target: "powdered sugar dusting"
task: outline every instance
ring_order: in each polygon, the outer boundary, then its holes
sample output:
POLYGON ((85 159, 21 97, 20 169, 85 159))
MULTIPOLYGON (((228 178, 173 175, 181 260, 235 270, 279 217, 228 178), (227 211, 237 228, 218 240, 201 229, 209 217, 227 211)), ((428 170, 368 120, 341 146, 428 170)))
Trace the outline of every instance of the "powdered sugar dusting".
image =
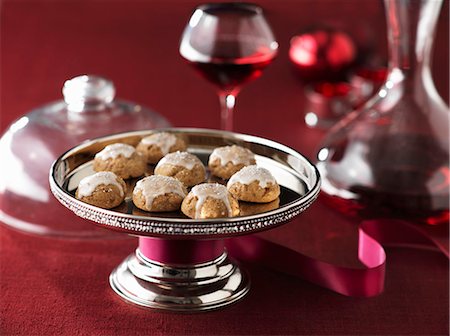
POLYGON ((240 182, 238 183, 249 185, 254 181, 258 181, 261 188, 266 188, 269 183, 275 184, 277 183, 270 171, 264 168, 255 165, 251 165, 243 168, 238 172, 233 175, 228 182, 227 187, 228 189, 235 183, 240 182))
POLYGON ((141 140, 141 143, 148 146, 151 145, 155 145, 159 147, 163 155, 165 155, 169 153, 170 149, 173 145, 175 145, 177 139, 176 136, 170 133, 166 132, 162 132, 154 134, 153 134, 149 136, 145 137, 141 140))
POLYGON ((115 143, 117 144, 112 144, 107 146, 101 151, 95 155, 95 158, 98 158, 104 160, 111 158, 113 159, 121 155, 126 158, 130 158, 133 153, 135 152, 135 148, 132 146, 127 144, 119 143, 115 143))
POLYGON ((119 183, 118 178, 115 173, 109 172, 98 172, 94 174, 86 177, 81 180, 79 184, 77 194, 79 198, 84 197, 91 196, 94 191, 98 186, 103 185, 115 185, 119 190, 121 198, 124 196, 124 191, 123 186, 119 183))
POLYGON ((220 184, 216 183, 205 183, 194 186, 191 190, 191 193, 197 198, 195 218, 200 218, 202 208, 204 203, 208 197, 217 199, 222 200, 226 207, 228 212, 227 216, 230 217, 232 216, 232 211, 229 199, 229 193, 226 187, 220 184))
POLYGON ((250 165, 255 163, 255 157, 254 153, 249 150, 249 149, 234 145, 230 146, 227 146, 216 148, 211 154, 209 158, 209 163, 211 163, 217 159, 219 159, 222 166, 226 165, 228 162, 232 162, 234 165, 241 164, 246 165, 250 165))
POLYGON ((170 164, 176 166, 181 166, 191 170, 193 169, 195 165, 199 165, 202 167, 204 167, 202 162, 201 162, 199 158, 194 155, 187 152, 182 152, 178 151, 173 153, 168 154, 161 159, 158 163, 155 169, 155 170, 165 164, 170 164))
POLYGON ((186 195, 186 192, 181 182, 174 178, 165 176, 157 175, 153 175, 144 178, 138 181, 132 193, 135 194, 140 190, 146 201, 146 207, 150 209, 152 207, 153 201, 158 196, 167 194, 172 193, 180 195, 183 199, 186 195))

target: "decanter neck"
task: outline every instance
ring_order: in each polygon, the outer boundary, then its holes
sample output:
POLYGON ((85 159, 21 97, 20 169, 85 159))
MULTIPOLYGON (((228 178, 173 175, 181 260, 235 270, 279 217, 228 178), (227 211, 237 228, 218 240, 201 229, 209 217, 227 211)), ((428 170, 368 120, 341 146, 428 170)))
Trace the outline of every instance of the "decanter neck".
POLYGON ((442 0, 385 0, 385 5, 388 29, 389 57, 389 66, 390 70, 399 69, 406 77, 413 78, 417 75, 421 76, 430 74, 430 63, 436 25, 442 2, 442 0))

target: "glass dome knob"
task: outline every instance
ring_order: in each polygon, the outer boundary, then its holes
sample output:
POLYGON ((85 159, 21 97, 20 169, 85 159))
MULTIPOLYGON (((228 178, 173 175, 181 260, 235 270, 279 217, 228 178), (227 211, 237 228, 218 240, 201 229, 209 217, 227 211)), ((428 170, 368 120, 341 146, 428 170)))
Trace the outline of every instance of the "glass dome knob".
POLYGON ((115 88, 113 82, 105 78, 93 75, 81 75, 68 80, 64 84, 62 91, 64 98, 64 100, 68 106, 69 111, 80 112, 97 107, 101 107, 110 103, 115 99, 115 88))

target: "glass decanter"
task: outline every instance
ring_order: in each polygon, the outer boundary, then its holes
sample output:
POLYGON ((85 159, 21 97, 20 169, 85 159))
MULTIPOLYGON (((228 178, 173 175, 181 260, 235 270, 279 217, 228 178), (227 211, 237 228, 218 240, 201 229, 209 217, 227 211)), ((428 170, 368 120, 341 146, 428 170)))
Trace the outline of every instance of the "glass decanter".
POLYGON ((48 178, 50 167, 54 160, 70 148, 88 139, 120 132, 166 127, 170 126, 169 122, 163 117, 137 104, 121 100, 115 99, 115 88, 111 81, 97 76, 83 75, 66 81, 63 88, 64 99, 39 108, 23 116, 10 125, 0 140, 0 154, 2 170, 0 177, 0 221, 8 226, 21 231, 38 235, 66 238, 101 238, 113 236, 114 232, 99 228, 67 211, 51 194, 48 178))
POLYGON ((384 0, 388 25, 389 67, 387 79, 376 94, 363 106, 350 114, 329 131, 318 152, 318 166, 323 179, 322 189, 326 199, 344 213, 364 218, 401 218, 427 224, 437 224, 449 222, 449 110, 437 92, 431 76, 430 63, 435 29, 442 1, 436 0, 409 1, 405 0, 384 0))

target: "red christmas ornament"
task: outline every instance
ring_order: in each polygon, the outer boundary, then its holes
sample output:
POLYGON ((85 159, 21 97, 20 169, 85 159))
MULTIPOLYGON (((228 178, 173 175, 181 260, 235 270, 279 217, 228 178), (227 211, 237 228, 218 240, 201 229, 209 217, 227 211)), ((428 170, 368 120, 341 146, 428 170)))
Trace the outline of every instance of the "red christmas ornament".
POLYGON ((346 72, 356 59, 357 53, 357 48, 351 37, 345 32, 333 29, 318 29, 311 30, 300 35, 294 36, 291 40, 289 54, 290 59, 295 66, 301 79, 306 82, 319 81, 328 81, 341 80, 345 79, 346 72))

